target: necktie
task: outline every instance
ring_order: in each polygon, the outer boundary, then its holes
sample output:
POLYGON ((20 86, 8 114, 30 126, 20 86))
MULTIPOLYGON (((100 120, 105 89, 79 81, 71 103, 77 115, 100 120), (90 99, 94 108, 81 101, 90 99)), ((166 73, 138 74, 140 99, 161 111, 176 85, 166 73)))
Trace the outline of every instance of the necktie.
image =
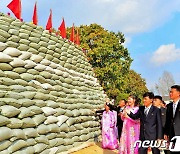
POLYGON ((173 102, 173 118, 175 116, 176 106, 175 102, 174 104, 173 102))
POLYGON ((147 117, 148 114, 148 108, 145 108, 144 113, 147 117))

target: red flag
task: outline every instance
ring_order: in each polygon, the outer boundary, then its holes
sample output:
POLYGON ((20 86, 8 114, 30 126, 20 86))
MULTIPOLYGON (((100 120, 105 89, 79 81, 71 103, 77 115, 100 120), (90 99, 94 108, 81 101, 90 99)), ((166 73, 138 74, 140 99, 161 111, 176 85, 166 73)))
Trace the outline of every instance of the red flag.
POLYGON ((62 37, 62 38, 66 38, 66 31, 64 17, 62 21, 62 22, 59 28, 58 28, 62 37))
POLYGON ((75 42, 74 37, 74 22, 71 30, 70 40, 71 42, 75 42))
POLYGON ((78 45, 80 45, 80 41, 79 32, 77 28, 76 37, 75 43, 78 45))
POLYGON ((38 23, 37 9, 37 1, 34 6, 33 19, 32 17, 33 23, 33 24, 37 25, 38 23))
POLYGON ((52 25, 52 10, 50 8, 50 14, 47 22, 46 29, 47 30, 51 31, 52 25))
POLYGON ((21 20, 21 0, 12 0, 7 6, 13 13, 16 17, 17 18, 21 20))

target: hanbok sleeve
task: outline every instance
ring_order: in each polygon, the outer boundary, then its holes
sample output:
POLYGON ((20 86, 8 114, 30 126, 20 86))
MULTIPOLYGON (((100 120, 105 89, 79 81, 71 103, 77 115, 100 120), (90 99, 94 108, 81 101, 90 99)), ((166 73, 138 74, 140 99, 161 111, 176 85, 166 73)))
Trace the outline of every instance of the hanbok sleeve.
POLYGON ((105 112, 107 111, 104 111, 103 114, 101 121, 102 127, 102 131, 107 132, 109 128, 108 125, 109 125, 107 120, 106 120, 105 116, 107 116, 105 112))
POLYGON ((121 116, 121 120, 124 121, 125 118, 122 112, 121 116))
MULTIPOLYGON (((138 119, 133 119, 130 117, 128 117, 128 120, 134 123, 140 123, 139 117, 138 119)), ((139 109, 139 107, 135 107, 133 111, 130 111, 134 114, 138 113, 139 109)))
POLYGON ((111 128, 115 126, 116 121, 115 120, 115 116, 113 112, 111 112, 110 116, 111 114, 111 121, 110 126, 111 128))

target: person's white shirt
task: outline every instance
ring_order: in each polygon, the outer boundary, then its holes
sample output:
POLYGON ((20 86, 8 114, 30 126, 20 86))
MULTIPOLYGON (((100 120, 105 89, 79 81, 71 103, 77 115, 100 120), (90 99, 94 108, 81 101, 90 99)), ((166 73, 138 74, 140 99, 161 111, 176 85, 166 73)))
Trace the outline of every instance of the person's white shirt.
POLYGON ((175 115, 176 110, 179 100, 175 101, 177 102, 173 102, 173 115, 175 115))
POLYGON ((120 108, 120 112, 122 112, 125 108, 125 106, 121 107, 120 108))
POLYGON ((146 111, 146 114, 147 116, 152 105, 151 103, 151 105, 147 107, 145 105, 145 110, 143 111, 146 111))

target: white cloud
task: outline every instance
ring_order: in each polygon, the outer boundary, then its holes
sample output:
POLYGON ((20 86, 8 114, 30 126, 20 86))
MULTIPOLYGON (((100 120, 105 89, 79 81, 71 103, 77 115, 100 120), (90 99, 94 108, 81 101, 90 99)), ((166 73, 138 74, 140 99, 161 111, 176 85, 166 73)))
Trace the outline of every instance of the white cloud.
POLYGON ((180 10, 180 1, 178 0, 168 1, 170 0, 100 0, 96 1, 92 1, 93 13, 94 15, 92 20, 96 20, 97 22, 107 28, 107 29, 117 31, 121 31, 127 35, 133 35, 139 33, 145 32, 158 27, 164 23, 169 20, 173 13, 180 10))
POLYGON ((170 44, 166 45, 161 45, 153 54, 152 59, 151 57, 151 62, 155 65, 159 66, 164 64, 167 63, 175 61, 180 60, 180 49, 177 49, 175 46, 175 44, 170 44))

